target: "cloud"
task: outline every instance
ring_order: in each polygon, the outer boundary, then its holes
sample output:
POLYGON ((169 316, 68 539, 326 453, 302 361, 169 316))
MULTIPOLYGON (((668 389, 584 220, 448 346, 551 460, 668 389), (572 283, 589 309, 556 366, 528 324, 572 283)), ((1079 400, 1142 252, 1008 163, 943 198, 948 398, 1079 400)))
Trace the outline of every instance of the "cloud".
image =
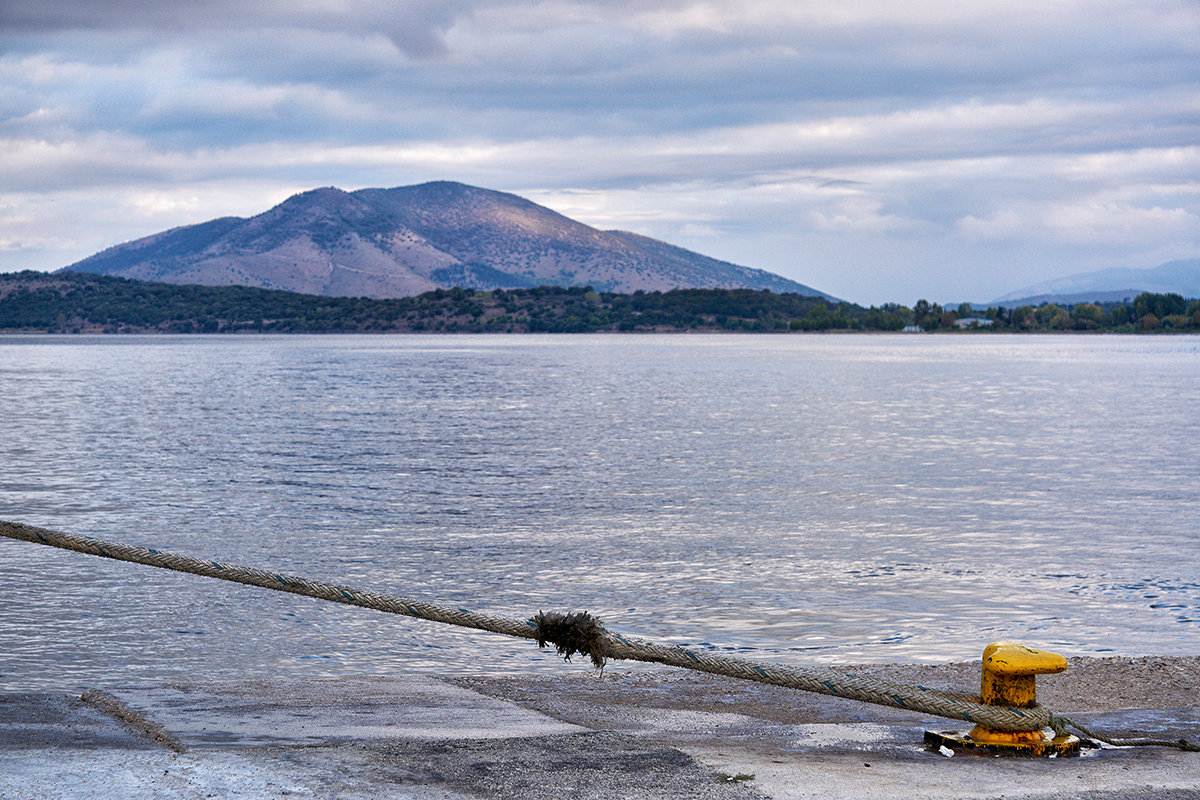
POLYGON ((233 0, 179 0, 170 4, 146 0, 120 0, 110 3, 97 3, 90 0, 64 0, 51 4, 25 0, 8 0, 0 9, 0 28, 30 32, 143 30, 180 35, 234 30, 297 29, 350 32, 356 34, 382 33, 413 58, 438 58, 447 55, 443 35, 461 13, 469 11, 466 4, 443 3, 436 0, 396 0, 380 3, 357 0, 304 0, 297 2, 266 0, 250 4, 233 0))
POLYGON ((968 215, 958 220, 956 225, 958 232, 969 238, 982 239, 1005 239, 1026 235, 1032 226, 1032 220, 1015 209, 1007 208, 995 212, 984 218, 968 215))
POLYGON ((1194 135, 1200 123, 1200 10, 1186 0, 949 3, 658 0, 476 0, 472 2, 325 0, 175 3, 10 0, 0 7, 0 209, 1 269, 61 266, 104 246, 170 225, 262 210, 291 191, 331 184, 351 188, 449 178, 520 193, 592 224, 636 230, 747 265, 773 269, 833 293, 880 303, 926 279, 960 298, 994 296, 1049 275, 1114 266, 1151 266, 1154 258, 1193 256, 1200 247, 1200 162, 1194 135))
POLYGON ((1049 210, 1044 221, 1047 228, 1057 233, 1063 240, 1093 243, 1126 243, 1139 240, 1159 240, 1191 235, 1193 239, 1200 231, 1200 216, 1183 208, 1141 207, 1119 202, 1092 202, 1058 207, 1049 210))

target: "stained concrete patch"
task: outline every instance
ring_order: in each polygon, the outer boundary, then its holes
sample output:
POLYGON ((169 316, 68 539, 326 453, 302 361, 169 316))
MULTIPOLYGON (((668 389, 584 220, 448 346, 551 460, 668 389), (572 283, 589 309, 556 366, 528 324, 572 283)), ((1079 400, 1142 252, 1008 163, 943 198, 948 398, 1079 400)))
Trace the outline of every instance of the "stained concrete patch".
POLYGON ((430 782, 484 797, 530 800, 602 800, 621 798, 693 798, 700 800, 764 797, 745 783, 722 782, 713 772, 677 750, 616 733, 594 732, 581 734, 507 740, 424 742, 403 741, 369 746, 379 764, 411 774, 425 774, 430 782))
POLYGON ((0 751, 27 751, 39 748, 111 748, 152 749, 156 746, 100 710, 86 706, 73 696, 38 693, 34 694, 0 694, 0 751))
POLYGON ((126 751, 45 750, 38 759, 23 758, 12 753, 0 753, 0 796, 6 800, 200 800, 205 797, 226 800, 267 800, 277 798, 306 800, 477 800, 478 795, 464 794, 437 784, 407 783, 379 770, 354 748, 329 750, 319 748, 304 752, 257 749, 226 752, 214 751, 176 755, 168 751, 131 753, 126 751))
POLYGON ((503 699, 491 697, 426 676, 414 675, 391 678, 357 678, 353 680, 218 683, 111 691, 115 695, 146 718, 160 722, 188 747, 221 747, 305 746, 403 738, 430 739, 542 736, 583 730, 578 726, 552 718, 503 699))

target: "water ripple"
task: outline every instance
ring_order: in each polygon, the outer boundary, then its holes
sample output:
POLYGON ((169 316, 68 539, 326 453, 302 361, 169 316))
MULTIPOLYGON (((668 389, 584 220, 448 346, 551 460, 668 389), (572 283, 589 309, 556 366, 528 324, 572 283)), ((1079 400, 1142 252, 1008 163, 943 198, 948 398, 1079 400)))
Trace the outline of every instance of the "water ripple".
MULTIPOLYGON (((606 336, 11 337, 0 340, 6 427, 0 446, 0 517, 520 617, 542 609, 587 608, 620 632, 792 663, 962 659, 975 657, 990 638, 1019 638, 1071 654, 1197 652, 1200 576, 1192 542, 1200 512, 1200 373, 1196 337, 606 336)), ((325 676, 407 670, 504 673, 574 669, 523 642, 0 540, 0 689, 73 688, 184 677, 325 676)))

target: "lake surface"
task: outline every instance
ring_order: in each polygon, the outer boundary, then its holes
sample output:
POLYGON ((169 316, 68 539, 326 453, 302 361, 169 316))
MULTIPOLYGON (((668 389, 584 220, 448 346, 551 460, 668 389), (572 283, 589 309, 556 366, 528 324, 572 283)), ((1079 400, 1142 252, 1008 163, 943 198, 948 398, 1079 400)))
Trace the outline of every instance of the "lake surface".
MULTIPOLYGON (((542 610, 591 610, 613 631, 794 664, 968 660, 993 639, 1013 638, 1069 655, 1200 654, 1200 336, 1004 336, 885 335, 0 337, 0 518, 521 618, 542 610)), ((159 683, 180 678, 319 677, 421 671, 443 674, 583 671, 524 641, 0 539, 0 690, 159 683)))

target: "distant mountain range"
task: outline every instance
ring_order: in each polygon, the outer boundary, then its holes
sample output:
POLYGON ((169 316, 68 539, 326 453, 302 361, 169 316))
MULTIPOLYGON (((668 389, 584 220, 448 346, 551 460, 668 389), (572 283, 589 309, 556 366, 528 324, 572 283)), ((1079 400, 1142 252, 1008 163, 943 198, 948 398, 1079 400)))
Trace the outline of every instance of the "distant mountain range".
POLYGON ((1162 293, 1177 293, 1189 298, 1200 298, 1200 258, 1167 262, 1154 268, 1144 269, 1117 268, 1077 274, 1028 286, 991 301, 988 305, 1015 307, 1023 305, 1038 305, 1049 302, 1064 304, 1099 301, 1120 301, 1133 298, 1143 292, 1162 293))
POLYGON ((517 196, 453 182, 435 182, 412 186, 349 192, 326 187, 295 195, 254 218, 227 217, 163 232, 107 249, 64 269, 179 284, 234 285, 286 290, 318 295, 393 298, 417 295, 437 288, 508 289, 546 285, 591 286, 598 290, 624 293, 685 288, 747 288, 831 298, 825 293, 766 271, 725 262, 637 234, 595 229, 517 196))

